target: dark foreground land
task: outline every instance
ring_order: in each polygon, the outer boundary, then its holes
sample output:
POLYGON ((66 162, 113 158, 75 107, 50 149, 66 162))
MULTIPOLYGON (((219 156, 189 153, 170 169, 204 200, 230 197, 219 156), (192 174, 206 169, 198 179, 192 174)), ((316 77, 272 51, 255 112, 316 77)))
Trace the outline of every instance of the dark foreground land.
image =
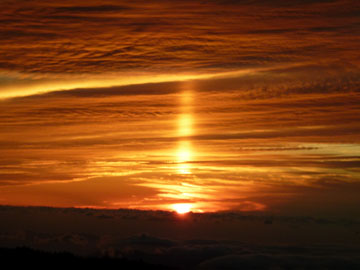
MULTIPOLYGON (((35 267, 38 269, 47 269, 51 268, 60 269, 65 269, 66 267, 77 268, 88 268, 93 267, 99 269, 128 269, 171 270, 182 269, 181 265, 181 261, 177 262, 179 267, 147 263, 141 260, 130 260, 126 258, 94 257, 84 257, 78 256, 65 252, 50 252, 35 250, 24 247, 18 248, 0 248, 0 260, 3 265, 10 265, 14 268, 24 266, 25 263, 28 267, 35 267)), ((317 269, 324 270, 329 269, 340 270, 347 269, 351 270, 360 269, 360 265, 359 261, 347 260, 343 258, 315 257, 311 259, 300 256, 274 257, 263 255, 259 256, 245 256, 237 258, 233 256, 233 261, 222 258, 207 264, 206 263, 198 266, 189 266, 185 269, 233 269, 256 270, 261 270, 266 269, 271 270, 292 269, 296 270, 307 269, 317 269)))
POLYGON ((249 270, 302 270, 306 269, 321 270, 347 270, 360 269, 360 222, 356 219, 305 217, 271 216, 263 214, 225 213, 189 214, 181 216, 174 213, 159 211, 77 209, 73 208, 18 207, 0 206, 0 261, 4 264, 33 266, 40 268, 91 267, 102 269, 195 269, 208 270, 212 269, 227 270, 236 269, 249 270))
POLYGON ((146 269, 167 270, 176 269, 166 266, 146 263, 140 260, 130 260, 123 258, 95 257, 84 257, 76 256, 70 253, 64 252, 50 252, 35 250, 24 247, 10 249, 8 248, 0 248, 0 260, 3 265, 11 265, 12 267, 21 266, 25 264, 29 267, 34 267, 42 269, 61 268, 66 269, 66 267, 76 268, 81 267, 89 268, 93 267, 99 269, 146 269))

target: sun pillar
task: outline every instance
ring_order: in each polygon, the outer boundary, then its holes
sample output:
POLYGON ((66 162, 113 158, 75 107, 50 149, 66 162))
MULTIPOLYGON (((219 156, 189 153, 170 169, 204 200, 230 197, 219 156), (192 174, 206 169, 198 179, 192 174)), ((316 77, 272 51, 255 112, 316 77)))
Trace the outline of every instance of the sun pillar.
POLYGON ((180 113, 178 119, 178 135, 180 139, 178 145, 176 154, 177 164, 177 174, 191 174, 191 166, 189 163, 193 158, 193 153, 191 140, 188 137, 193 135, 193 125, 192 102, 192 94, 191 90, 185 90, 180 97, 180 113))

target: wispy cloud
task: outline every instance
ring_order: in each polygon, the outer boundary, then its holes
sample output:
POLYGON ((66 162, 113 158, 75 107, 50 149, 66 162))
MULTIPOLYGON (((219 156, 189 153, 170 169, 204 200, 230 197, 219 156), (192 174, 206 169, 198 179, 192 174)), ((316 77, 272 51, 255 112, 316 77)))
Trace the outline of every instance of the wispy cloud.
POLYGON ((140 72, 151 74, 190 73, 210 73, 252 68, 269 67, 281 64, 312 63, 328 66, 336 63, 355 68, 359 65, 358 38, 360 29, 358 15, 360 8, 356 1, 312 1, 284 4, 279 2, 269 3, 262 1, 157 1, 150 3, 143 1, 111 1, 101 2, 97 1, 57 2, 34 1, 30 2, 18 1, 3 1, 0 16, 2 41, 0 47, 0 68, 2 72, 17 72, 32 78, 40 77, 45 78, 59 77, 59 82, 67 76, 72 76, 78 79, 79 74, 116 74, 140 72))

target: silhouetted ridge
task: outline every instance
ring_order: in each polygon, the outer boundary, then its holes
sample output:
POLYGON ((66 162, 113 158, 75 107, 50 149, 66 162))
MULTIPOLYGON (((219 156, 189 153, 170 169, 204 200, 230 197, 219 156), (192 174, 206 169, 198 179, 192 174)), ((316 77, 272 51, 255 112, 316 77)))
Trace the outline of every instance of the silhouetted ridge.
POLYGON ((64 252, 60 252, 54 253, 36 250, 25 247, 19 247, 14 249, 4 248, 0 248, 0 260, 3 265, 11 265, 11 269, 15 266, 36 266, 37 268, 56 269, 68 267, 74 268, 79 267, 83 269, 88 267, 92 269, 96 268, 101 269, 147 269, 166 270, 175 269, 166 266, 147 263, 141 260, 130 260, 125 258, 95 257, 84 257, 76 256, 70 253, 64 252))

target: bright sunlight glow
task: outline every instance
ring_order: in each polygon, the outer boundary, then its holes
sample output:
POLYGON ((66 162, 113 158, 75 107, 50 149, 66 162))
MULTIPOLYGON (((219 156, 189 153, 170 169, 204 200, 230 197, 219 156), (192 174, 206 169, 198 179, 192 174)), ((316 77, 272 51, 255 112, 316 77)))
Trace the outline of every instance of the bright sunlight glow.
POLYGON ((190 204, 184 203, 180 203, 182 204, 176 204, 172 205, 172 208, 179 214, 184 214, 190 212, 190 211, 192 207, 192 205, 190 204))

